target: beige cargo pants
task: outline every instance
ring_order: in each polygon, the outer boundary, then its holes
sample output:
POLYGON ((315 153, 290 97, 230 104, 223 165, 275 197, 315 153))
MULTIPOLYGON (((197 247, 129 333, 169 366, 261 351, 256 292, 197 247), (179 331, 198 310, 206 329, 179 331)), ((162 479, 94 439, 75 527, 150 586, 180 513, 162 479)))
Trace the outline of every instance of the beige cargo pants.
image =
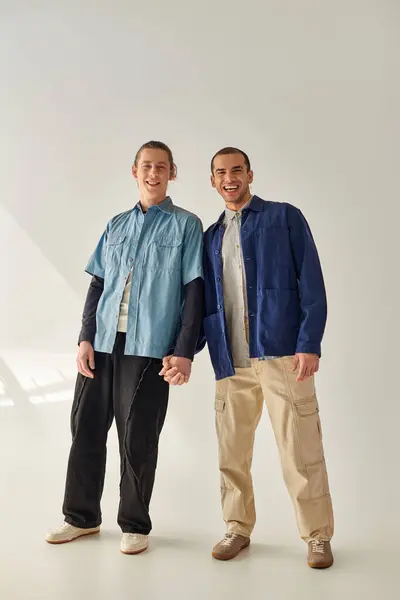
POLYGON ((266 403, 279 451, 284 479, 293 503, 301 537, 307 542, 313 539, 330 540, 333 534, 333 514, 323 449, 320 421, 313 377, 298 384, 292 365, 293 356, 267 360, 252 359, 251 368, 237 368, 234 376, 217 381, 215 405, 216 415, 216 425, 219 447, 219 463, 221 478, 221 492, 223 516, 229 531, 250 537, 256 518, 251 470, 255 432, 262 413, 264 398, 266 403))

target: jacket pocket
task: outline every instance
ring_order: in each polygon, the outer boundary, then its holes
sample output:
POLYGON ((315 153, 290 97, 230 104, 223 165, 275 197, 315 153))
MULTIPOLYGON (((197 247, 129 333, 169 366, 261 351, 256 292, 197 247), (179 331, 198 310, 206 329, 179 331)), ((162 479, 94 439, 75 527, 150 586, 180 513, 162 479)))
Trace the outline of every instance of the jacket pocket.
POLYGON ((292 339, 295 331, 297 333, 300 324, 301 310, 298 289, 269 288, 263 288, 260 295, 259 303, 260 307, 259 312, 260 318, 260 322, 264 331, 268 332, 272 339, 292 339))

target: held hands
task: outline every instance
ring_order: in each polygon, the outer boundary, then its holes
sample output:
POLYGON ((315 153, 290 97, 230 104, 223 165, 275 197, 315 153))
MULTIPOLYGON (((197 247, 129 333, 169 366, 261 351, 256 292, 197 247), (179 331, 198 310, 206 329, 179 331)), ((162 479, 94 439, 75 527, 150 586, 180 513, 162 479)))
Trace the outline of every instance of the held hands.
MULTIPOLYGON (((163 367, 159 374, 167 382, 171 385, 182 385, 188 382, 190 378, 192 363, 190 359, 170 355, 163 358, 163 367)), ((293 372, 298 371, 296 382, 302 382, 313 376, 319 369, 319 358, 317 354, 298 353, 294 356, 293 363, 293 372)), ((83 341, 80 344, 77 357, 77 368, 79 373, 88 378, 94 378, 93 370, 95 369, 94 350, 90 342, 83 341)))
POLYGON ((302 353, 296 353, 293 360, 293 373, 298 369, 298 374, 296 380, 298 382, 302 382, 313 376, 319 369, 319 359, 318 355, 314 354, 302 353))
POLYGON ((158 375, 163 376, 164 380, 171 385, 182 385, 188 382, 191 374, 192 361, 186 358, 170 355, 163 358, 163 368, 158 375))
POLYGON ((82 341, 79 346, 77 358, 77 368, 79 373, 86 377, 94 379, 94 375, 93 371, 95 367, 94 353, 94 349, 91 343, 86 341, 82 341))

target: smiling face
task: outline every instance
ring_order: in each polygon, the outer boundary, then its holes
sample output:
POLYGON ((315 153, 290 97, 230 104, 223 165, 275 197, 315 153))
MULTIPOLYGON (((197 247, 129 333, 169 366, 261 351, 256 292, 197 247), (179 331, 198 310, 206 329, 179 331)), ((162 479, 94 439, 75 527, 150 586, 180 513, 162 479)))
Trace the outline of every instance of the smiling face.
POLYGON ((239 153, 217 155, 213 161, 211 181, 212 185, 223 198, 228 208, 237 211, 251 198, 250 185, 253 181, 253 173, 246 165, 244 156, 239 153))
POLYGON ((168 185, 169 181, 175 178, 175 172, 174 167, 170 162, 168 154, 165 150, 149 148, 144 148, 132 168, 133 175, 137 181, 140 194, 140 201, 144 207, 159 204, 166 198, 168 185))

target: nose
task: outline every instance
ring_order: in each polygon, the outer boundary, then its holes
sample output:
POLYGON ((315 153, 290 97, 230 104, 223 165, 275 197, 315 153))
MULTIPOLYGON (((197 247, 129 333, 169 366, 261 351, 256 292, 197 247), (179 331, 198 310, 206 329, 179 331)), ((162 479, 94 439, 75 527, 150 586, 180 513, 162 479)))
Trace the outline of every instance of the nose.
POLYGON ((235 176, 231 173, 227 172, 226 174, 225 181, 226 184, 233 183, 235 179, 235 176))

